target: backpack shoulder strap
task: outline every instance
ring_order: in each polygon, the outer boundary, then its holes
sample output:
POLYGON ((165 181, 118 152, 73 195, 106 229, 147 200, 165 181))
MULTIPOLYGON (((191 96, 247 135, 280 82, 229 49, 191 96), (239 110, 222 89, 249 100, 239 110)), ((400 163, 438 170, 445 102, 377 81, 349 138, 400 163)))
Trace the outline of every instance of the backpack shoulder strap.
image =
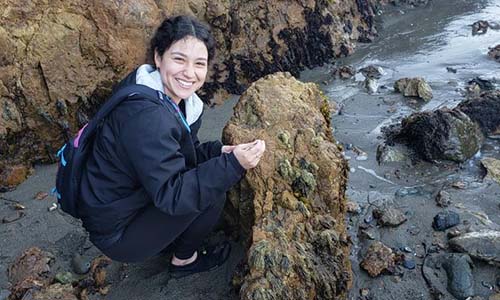
POLYGON ((94 131, 98 124, 118 105, 126 99, 131 96, 138 94, 149 99, 155 100, 159 100, 159 92, 155 90, 144 85, 134 84, 133 85, 129 85, 119 89, 105 102, 103 104, 96 114, 89 123, 87 131, 90 132, 94 131))
POLYGON ((96 114, 94 119, 99 120, 105 117, 119 104, 124 100, 131 96, 138 94, 142 94, 140 95, 154 100, 158 100, 160 99, 157 91, 153 89, 146 86, 137 84, 132 84, 134 85, 129 85, 122 88, 116 91, 102 106, 96 114))

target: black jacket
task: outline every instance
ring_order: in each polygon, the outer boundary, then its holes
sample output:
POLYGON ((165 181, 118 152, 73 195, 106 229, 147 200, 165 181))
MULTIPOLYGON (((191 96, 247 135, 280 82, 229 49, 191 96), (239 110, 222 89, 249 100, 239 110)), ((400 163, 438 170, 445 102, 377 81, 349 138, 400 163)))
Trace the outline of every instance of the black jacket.
MULTIPOLYGON (((221 142, 200 143, 197 137, 197 133, 201 125, 201 117, 190 126, 191 133, 182 122, 180 116, 165 101, 159 98, 155 101, 135 95, 130 97, 115 108, 105 121, 94 142, 92 154, 88 161, 82 177, 81 190, 81 198, 78 205, 84 227, 90 232, 91 241, 100 248, 106 248, 119 239, 123 230, 140 210, 149 205, 154 205, 168 215, 185 215, 201 212, 216 201, 223 201, 226 192, 241 179, 244 169, 233 154, 221 154, 221 142)), ((122 81, 118 88, 135 82, 135 72, 122 81)))

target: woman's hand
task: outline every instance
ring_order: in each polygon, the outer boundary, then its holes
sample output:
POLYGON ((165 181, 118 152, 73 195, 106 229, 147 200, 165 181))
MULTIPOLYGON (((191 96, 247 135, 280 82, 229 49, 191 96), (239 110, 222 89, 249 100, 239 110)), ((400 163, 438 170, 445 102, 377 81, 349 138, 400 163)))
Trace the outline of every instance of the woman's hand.
POLYGON ((253 142, 244 144, 240 144, 233 147, 232 151, 240 164, 247 170, 256 167, 265 151, 265 142, 262 140, 256 140, 253 142))

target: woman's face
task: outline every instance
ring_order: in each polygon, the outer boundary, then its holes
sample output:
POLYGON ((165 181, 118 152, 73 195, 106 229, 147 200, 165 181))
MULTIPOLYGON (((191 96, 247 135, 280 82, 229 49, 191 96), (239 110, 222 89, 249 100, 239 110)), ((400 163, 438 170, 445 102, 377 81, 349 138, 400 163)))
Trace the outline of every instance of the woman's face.
POLYGON ((165 93, 169 96, 178 104, 180 100, 188 98, 204 84, 206 78, 208 67, 208 50, 204 43, 198 39, 191 36, 185 38, 174 43, 166 50, 162 57, 155 51, 155 63, 158 70, 159 70, 165 93))

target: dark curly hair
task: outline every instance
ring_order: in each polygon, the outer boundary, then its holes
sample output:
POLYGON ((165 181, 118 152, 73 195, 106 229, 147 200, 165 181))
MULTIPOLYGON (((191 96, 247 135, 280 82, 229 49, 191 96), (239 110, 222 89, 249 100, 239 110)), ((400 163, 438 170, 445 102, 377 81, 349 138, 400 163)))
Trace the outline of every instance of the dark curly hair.
POLYGON ((158 28, 150 42, 150 48, 148 52, 148 59, 150 63, 155 61, 154 60, 155 49, 161 57, 164 53, 172 44, 189 36, 195 37, 204 43, 208 51, 208 62, 210 63, 215 54, 215 40, 208 26, 202 23, 193 17, 189 16, 184 16, 167 17, 158 28))

